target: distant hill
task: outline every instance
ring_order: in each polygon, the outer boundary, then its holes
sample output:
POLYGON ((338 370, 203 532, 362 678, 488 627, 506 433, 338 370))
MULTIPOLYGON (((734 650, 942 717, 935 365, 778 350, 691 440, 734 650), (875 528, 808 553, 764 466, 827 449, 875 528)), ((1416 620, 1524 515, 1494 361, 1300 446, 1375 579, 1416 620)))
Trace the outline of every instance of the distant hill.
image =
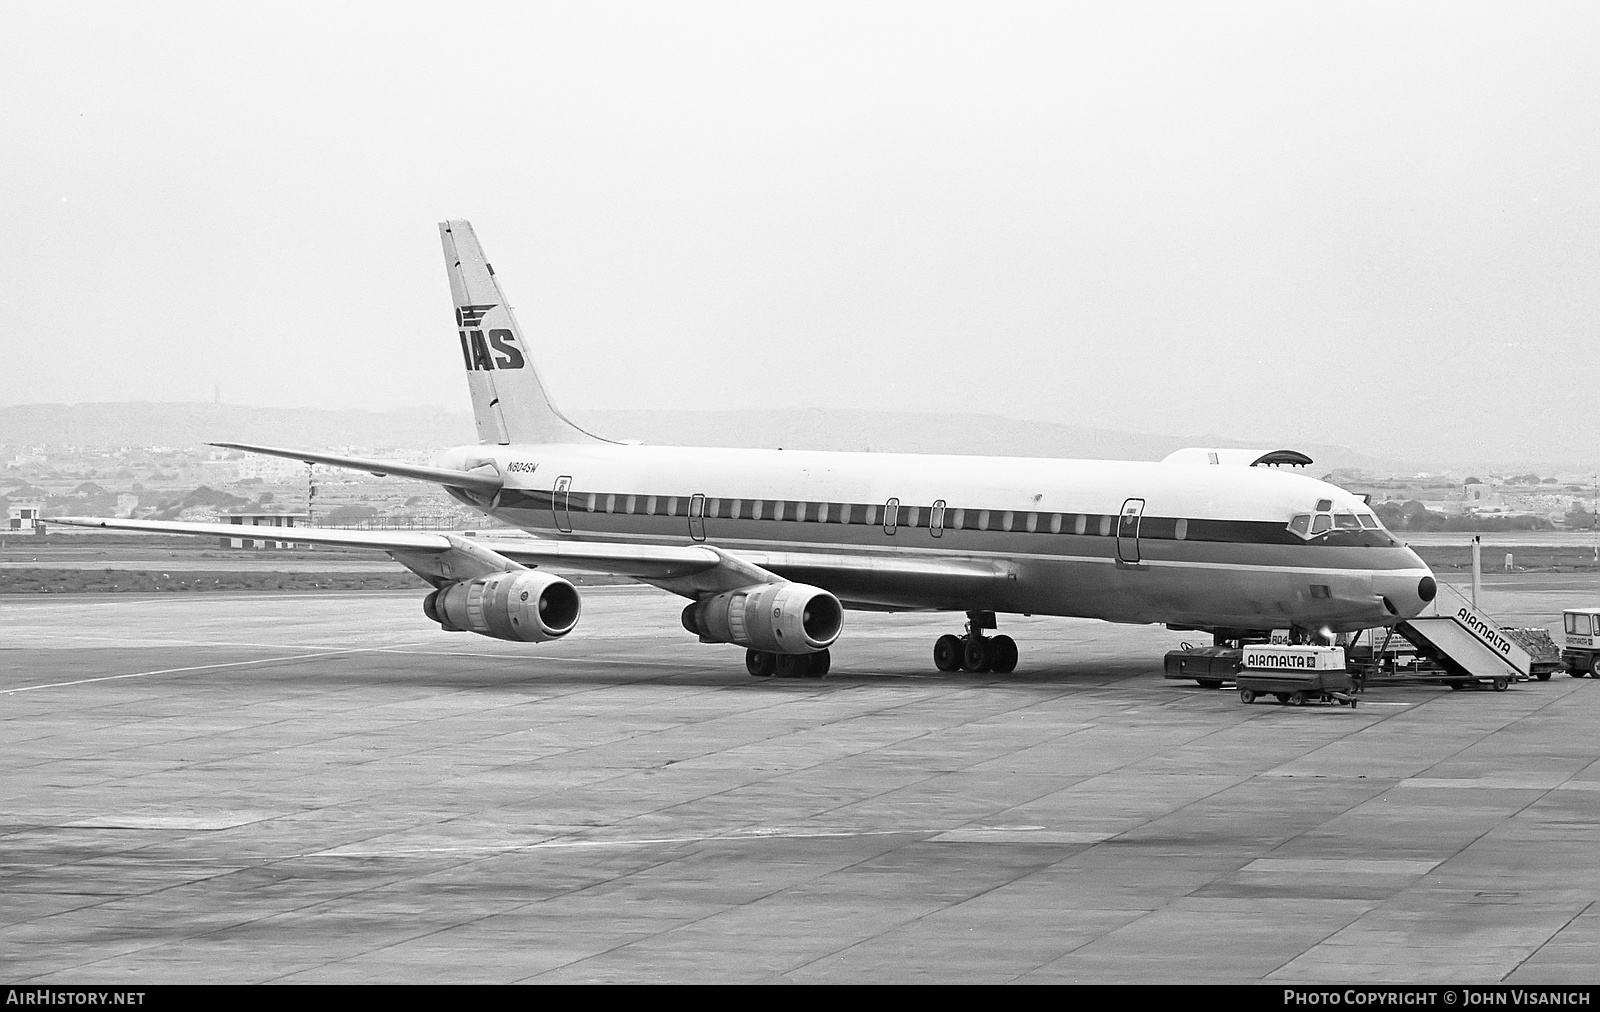
MULTIPOLYGON (((1187 436, 1143 434, 1015 419, 996 415, 854 411, 776 410, 772 411, 574 411, 573 420, 600 435, 661 445, 696 445, 1154 460, 1184 446, 1267 446, 1211 435, 1187 436)), ((45 447, 196 446, 216 439, 287 446, 426 449, 471 442, 476 438, 470 413, 427 408, 389 412, 256 407, 210 404, 134 402, 0 407, 0 446, 17 448, 45 447)), ((1415 471, 1418 464, 1366 455, 1340 446, 1302 445, 1287 447, 1308 453, 1317 462, 1310 472, 1320 475, 1338 467, 1394 473, 1415 471)))

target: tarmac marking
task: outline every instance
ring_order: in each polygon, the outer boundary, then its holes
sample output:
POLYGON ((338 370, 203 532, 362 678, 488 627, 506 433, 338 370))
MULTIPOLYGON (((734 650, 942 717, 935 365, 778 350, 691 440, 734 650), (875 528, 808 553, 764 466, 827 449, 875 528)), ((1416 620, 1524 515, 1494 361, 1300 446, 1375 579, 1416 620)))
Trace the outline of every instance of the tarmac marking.
POLYGON ((561 662, 604 665, 614 667, 620 664, 669 668, 677 670, 696 670, 705 666, 685 663, 659 662, 633 659, 550 656, 538 657, 528 654, 478 652, 461 650, 424 650, 380 647, 371 649, 377 652, 415 656, 452 657, 468 657, 512 661, 523 663, 535 659, 552 663, 561 662))
POLYGON ((953 829, 920 827, 881 829, 809 829, 794 827, 750 827, 736 830, 674 836, 598 839, 555 837, 529 842, 480 843, 457 846, 375 846, 371 844, 354 844, 311 853, 301 856, 355 858, 420 856, 446 854, 502 854, 544 849, 610 848, 673 845, 692 843, 776 840, 833 839, 890 836, 923 836, 935 842, 1041 843, 1063 845, 1098 844, 1116 835, 1111 833, 1054 832, 1032 827, 1009 829, 953 829))
POLYGON ((90 678, 54 683, 46 683, 0 690, 0 694, 10 695, 21 692, 103 682, 107 681, 160 675, 229 668, 272 663, 283 661, 311 659, 368 652, 378 652, 381 648, 354 648, 279 656, 240 661, 162 669, 90 678))
POLYGON ((1254 860, 1240 869, 1240 873, 1261 872, 1274 872, 1304 874, 1330 872, 1375 875, 1425 875, 1441 864, 1443 860, 1377 859, 1328 857, 1295 859, 1287 858, 1262 858, 1254 860))

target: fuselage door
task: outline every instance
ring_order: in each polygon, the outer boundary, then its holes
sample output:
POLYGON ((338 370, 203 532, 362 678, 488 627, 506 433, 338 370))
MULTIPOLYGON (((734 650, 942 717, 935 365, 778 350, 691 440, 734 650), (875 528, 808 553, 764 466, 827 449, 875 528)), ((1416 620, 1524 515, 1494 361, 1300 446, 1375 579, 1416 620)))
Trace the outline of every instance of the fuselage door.
POLYGON ((688 510, 688 518, 690 535, 693 540, 698 542, 706 540, 704 517, 706 498, 705 494, 694 494, 690 500, 688 510))
POLYGON ((572 480, 570 476, 559 476, 555 482, 552 498, 552 506, 554 519, 557 529, 564 533, 570 533, 572 529, 569 508, 570 485, 572 480))
POLYGON ((1130 498, 1125 501, 1120 512, 1117 528, 1117 552, 1119 561, 1134 564, 1140 563, 1139 532, 1145 501, 1141 498, 1130 498))

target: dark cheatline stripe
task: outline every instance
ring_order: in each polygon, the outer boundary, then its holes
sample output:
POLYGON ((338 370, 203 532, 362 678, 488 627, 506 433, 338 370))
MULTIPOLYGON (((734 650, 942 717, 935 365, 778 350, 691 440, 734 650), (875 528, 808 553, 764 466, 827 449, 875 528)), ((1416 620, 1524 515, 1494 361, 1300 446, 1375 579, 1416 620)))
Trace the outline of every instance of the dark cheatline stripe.
MULTIPOLYGON (((1334 530, 1307 542, 1289 531, 1285 524, 1272 521, 1193 519, 1145 515, 1138 523, 1137 534, 1140 541, 1182 540, 1200 542, 1319 547, 1391 547, 1398 543, 1380 530, 1334 530)), ((703 514, 708 520, 726 519, 794 522, 801 516, 806 524, 889 525, 913 529, 931 528, 932 507, 901 505, 887 517, 883 505, 813 501, 706 498, 703 514)), ((1100 537, 1116 537, 1120 521, 1116 515, 1041 512, 960 507, 945 508, 943 529, 1100 537)), ((689 516, 691 496, 676 496, 572 491, 566 497, 570 514, 605 513, 668 518, 689 516)), ((560 505, 552 491, 505 489, 500 493, 499 508, 550 511, 560 505)))

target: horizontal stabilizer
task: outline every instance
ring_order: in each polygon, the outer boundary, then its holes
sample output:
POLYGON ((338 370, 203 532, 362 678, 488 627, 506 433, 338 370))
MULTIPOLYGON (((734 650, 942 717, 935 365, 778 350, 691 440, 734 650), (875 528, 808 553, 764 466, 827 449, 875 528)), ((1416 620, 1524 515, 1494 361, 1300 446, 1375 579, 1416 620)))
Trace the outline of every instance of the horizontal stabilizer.
POLYGON ((224 442, 216 442, 208 445, 295 460, 300 460, 308 464, 322 464, 366 472, 379 476, 395 476, 431 482, 490 495, 500 491, 504 483, 492 468, 469 472, 389 461, 341 456, 310 451, 224 442))

